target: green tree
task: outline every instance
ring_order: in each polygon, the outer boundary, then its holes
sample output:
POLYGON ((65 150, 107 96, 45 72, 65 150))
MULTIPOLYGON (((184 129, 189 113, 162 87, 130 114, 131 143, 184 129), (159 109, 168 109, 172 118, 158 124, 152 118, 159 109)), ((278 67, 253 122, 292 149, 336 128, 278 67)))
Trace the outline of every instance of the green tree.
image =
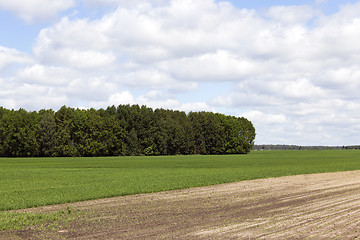
POLYGON ((192 129, 194 140, 194 154, 207 154, 204 127, 205 129, 205 123, 204 114, 203 114, 199 112, 190 112, 188 115, 192 125, 192 129))
POLYGON ((74 109, 63 106, 55 114, 56 130, 54 140, 55 141, 54 156, 79 156, 78 150, 75 144, 73 133, 74 125, 73 127, 74 113, 74 109))
POLYGON ((2 155, 10 157, 28 157, 37 155, 39 152, 39 145, 37 135, 38 116, 36 112, 28 112, 23 109, 19 109, 18 111, 13 110, 4 112, 2 113, 2 117, 0 129, 0 133, 2 141, 2 155))
POLYGON ((39 112, 40 116, 40 120, 38 133, 39 137, 39 146, 40 156, 48 156, 46 157, 53 156, 53 155, 55 151, 55 141, 56 125, 54 113, 52 110, 42 110, 39 112))

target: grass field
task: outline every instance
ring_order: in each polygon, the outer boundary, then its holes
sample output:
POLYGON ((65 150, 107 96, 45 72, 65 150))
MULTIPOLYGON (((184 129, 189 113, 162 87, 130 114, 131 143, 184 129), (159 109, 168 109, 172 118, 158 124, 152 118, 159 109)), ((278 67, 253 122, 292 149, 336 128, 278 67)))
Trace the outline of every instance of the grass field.
POLYGON ((209 185, 230 182, 261 178, 300 174, 355 170, 360 169, 360 152, 355 150, 327 150, 325 151, 275 151, 253 152, 247 155, 199 156, 127 157, 87 158, 30 158, 12 159, 4 158, 0 159, 0 211, 8 210, 101 198, 159 191, 209 185))

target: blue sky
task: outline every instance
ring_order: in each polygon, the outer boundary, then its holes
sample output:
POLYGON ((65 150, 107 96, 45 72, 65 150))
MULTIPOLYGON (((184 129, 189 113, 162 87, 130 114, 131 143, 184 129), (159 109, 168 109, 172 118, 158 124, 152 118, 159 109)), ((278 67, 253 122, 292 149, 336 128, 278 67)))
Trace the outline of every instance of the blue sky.
POLYGON ((127 104, 142 104, 155 108, 166 108, 187 111, 210 111, 245 117, 252 121, 257 130, 256 144, 343 145, 359 144, 360 124, 360 69, 359 65, 360 47, 357 43, 360 38, 360 1, 310 0, 293 1, 289 0, 218 1, 212 0, 154 0, 150 1, 136 0, 64 0, 60 1, 46 0, 0 0, 0 106, 16 109, 38 110, 44 108, 57 109, 63 105, 84 108, 105 108, 110 105, 127 104))

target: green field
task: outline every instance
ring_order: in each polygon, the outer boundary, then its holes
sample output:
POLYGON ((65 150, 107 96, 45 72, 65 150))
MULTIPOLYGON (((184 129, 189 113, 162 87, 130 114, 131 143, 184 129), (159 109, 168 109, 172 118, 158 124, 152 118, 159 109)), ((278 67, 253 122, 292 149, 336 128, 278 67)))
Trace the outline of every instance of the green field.
POLYGON ((360 152, 355 150, 329 150, 324 151, 275 151, 253 152, 247 155, 199 156, 129 157, 85 158, 0 158, 0 210, 8 210, 101 198, 133 194, 144 193, 208 185, 252 179, 273 177, 299 174, 354 170, 360 169, 360 152))

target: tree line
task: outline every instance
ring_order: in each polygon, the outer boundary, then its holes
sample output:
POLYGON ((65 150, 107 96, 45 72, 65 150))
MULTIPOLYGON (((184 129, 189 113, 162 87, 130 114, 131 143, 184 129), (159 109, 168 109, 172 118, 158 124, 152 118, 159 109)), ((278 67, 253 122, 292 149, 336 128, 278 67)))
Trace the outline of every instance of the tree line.
POLYGON ((242 117, 227 116, 222 114, 209 112, 191 112, 187 114, 181 111, 154 109, 145 106, 133 105, 120 105, 97 110, 93 109, 77 109, 63 106, 57 112, 50 109, 30 112, 23 109, 15 110, 10 110, 0 107, 0 157, 25 157, 100 156, 156 155, 199 154, 247 154, 254 145, 255 129, 250 121, 242 117))
POLYGON ((265 150, 329 150, 348 149, 354 149, 352 150, 360 149, 360 146, 358 145, 346 146, 310 146, 292 145, 280 144, 276 145, 270 144, 265 144, 261 145, 254 145, 252 149, 257 151, 260 150, 260 151, 265 150))

